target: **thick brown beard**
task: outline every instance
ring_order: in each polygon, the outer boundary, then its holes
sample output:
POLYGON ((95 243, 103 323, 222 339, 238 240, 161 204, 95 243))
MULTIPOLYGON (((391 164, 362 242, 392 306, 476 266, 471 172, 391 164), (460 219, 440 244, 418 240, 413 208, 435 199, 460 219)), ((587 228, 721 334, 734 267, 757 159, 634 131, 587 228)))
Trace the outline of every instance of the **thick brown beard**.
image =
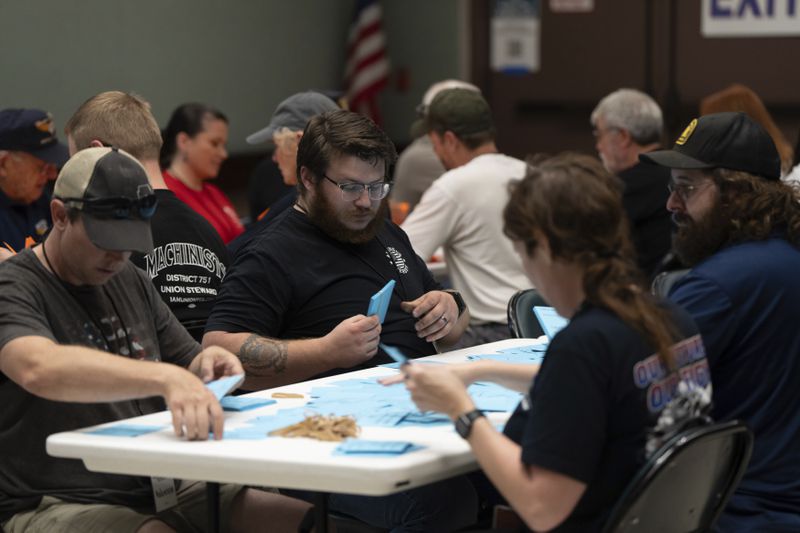
POLYGON ((673 249, 685 266, 691 267, 717 252, 728 242, 730 235, 730 222, 731 218, 719 198, 716 198, 710 211, 697 221, 689 219, 687 215, 680 215, 687 223, 679 225, 673 237, 673 249))
POLYGON ((308 215, 311 222, 332 238, 341 242, 355 244, 361 244, 371 241, 382 228, 388 212, 388 200, 384 197, 374 217, 365 228, 358 230, 351 229, 342 224, 331 204, 322 192, 319 181, 316 186, 316 193, 313 200, 307 196, 309 203, 308 215))

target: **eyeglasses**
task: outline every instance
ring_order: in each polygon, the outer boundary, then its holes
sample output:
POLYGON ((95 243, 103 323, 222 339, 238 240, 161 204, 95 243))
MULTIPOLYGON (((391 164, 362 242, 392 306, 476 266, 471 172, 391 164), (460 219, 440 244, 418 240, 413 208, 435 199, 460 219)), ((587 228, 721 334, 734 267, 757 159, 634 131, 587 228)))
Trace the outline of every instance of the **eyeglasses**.
POLYGON ((371 200, 380 200, 384 198, 388 195, 390 188, 390 183, 386 181, 380 181, 367 184, 359 183, 340 183, 333 180, 323 173, 322 177, 334 184, 341 190, 342 198, 345 201, 354 201, 359 199, 365 190, 368 192, 368 195, 371 200))
POLYGON ((71 204, 88 214, 97 215, 103 218, 128 219, 134 218, 149 219, 154 215, 157 205, 157 198, 155 194, 150 194, 137 199, 122 197, 92 199, 76 198, 60 198, 66 204, 71 204))
POLYGON ((690 198, 700 189, 712 182, 708 181, 704 181, 698 184, 691 184, 683 182, 679 183, 670 181, 667 186, 667 188, 670 194, 675 193, 684 203, 690 198))

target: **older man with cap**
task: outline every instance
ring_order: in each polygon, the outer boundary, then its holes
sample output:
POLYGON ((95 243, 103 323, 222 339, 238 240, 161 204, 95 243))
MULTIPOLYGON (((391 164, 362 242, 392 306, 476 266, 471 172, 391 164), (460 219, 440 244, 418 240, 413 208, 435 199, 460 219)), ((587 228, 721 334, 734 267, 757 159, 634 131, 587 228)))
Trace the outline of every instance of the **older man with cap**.
POLYGON ((51 114, 35 109, 5 109, 0 112, 0 245, 4 243, 15 251, 23 248, 28 238, 38 241, 46 232, 50 224, 49 197, 44 191, 47 182, 55 179, 58 170, 68 159, 67 147, 58 142, 51 114))
POLYGON ((507 323, 507 303, 515 292, 530 286, 519 258, 502 229, 502 212, 508 201, 508 184, 523 177, 527 168, 523 161, 499 153, 494 140, 494 127, 488 103, 478 92, 461 87, 440 92, 432 101, 427 111, 425 121, 434 150, 448 171, 434 182, 402 226, 418 255, 428 259, 439 246, 443 248, 453 286, 461 293, 471 315, 470 325, 455 347, 464 347, 508 338, 510 334, 507 323))
POLYGON ((720 532, 800 532, 800 336, 793 322, 800 314, 800 193, 780 180, 781 161, 770 135, 744 113, 717 113, 692 120, 671 149, 641 155, 640 160, 672 169, 667 206, 678 228, 672 245, 682 261, 693 269, 673 287, 669 297, 685 308, 696 321, 706 347, 714 389, 714 414, 717 419, 744 419, 756 436, 749 467, 717 526, 720 532))
MULTIPOLYGON (((329 111, 339 109, 338 105, 329 97, 317 91, 306 91, 292 95, 281 102, 275 110, 268 125, 264 128, 248 136, 246 140, 249 144, 256 145, 267 143, 274 144, 272 160, 278 166, 285 185, 296 187, 298 182, 296 160, 298 146, 307 122, 314 116, 329 111)), ((294 204, 297 199, 297 192, 295 188, 276 201, 246 232, 228 245, 229 252, 234 255, 249 242, 270 222, 279 214, 294 204)), ((260 165, 255 172, 264 173, 265 169, 260 165)))
MULTIPOLYGON (((45 440, 50 434, 155 412, 169 406, 176 436, 204 440, 212 433, 217 440, 223 436, 223 410, 203 381, 244 372, 236 356, 216 346, 202 351, 169 311, 146 275, 127 261, 131 251, 148 252, 152 247, 149 221, 157 203, 144 168, 133 157, 116 149, 99 147, 83 150, 66 163, 58 178, 50 206, 54 227, 42 244, 18 254, 0 265, 0 397, 3 407, 0 418, 0 526, 8 533, 58 530, 83 531, 184 531, 200 527, 206 521, 203 509, 204 485, 89 472, 81 462, 51 457, 45 452, 45 440), (177 505, 171 509, 166 493, 176 496, 177 505)), ((240 527, 245 520, 258 521, 257 512, 279 512, 277 519, 296 525, 308 507, 305 503, 279 496, 228 485, 222 489, 223 514, 240 527)))

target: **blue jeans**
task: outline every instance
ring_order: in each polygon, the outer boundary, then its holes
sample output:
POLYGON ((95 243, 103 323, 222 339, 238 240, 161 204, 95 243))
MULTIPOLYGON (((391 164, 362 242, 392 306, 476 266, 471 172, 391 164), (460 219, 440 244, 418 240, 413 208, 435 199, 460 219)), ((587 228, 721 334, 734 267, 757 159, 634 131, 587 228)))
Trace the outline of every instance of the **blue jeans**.
MULTIPOLYGON (((443 532, 454 531, 473 524, 477 521, 478 498, 472 485, 464 475, 387 496, 364 496, 333 493, 329 495, 329 510, 352 517, 376 527, 388 529, 391 533, 434 532, 443 532)), ((283 491, 282 493, 310 501, 314 494, 304 491, 283 491)))

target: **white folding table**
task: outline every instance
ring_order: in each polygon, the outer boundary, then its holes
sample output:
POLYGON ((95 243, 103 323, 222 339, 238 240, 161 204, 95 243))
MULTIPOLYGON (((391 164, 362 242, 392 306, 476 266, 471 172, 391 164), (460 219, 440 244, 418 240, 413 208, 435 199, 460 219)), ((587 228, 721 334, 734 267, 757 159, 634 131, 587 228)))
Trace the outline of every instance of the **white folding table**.
MULTIPOLYGON (((325 442, 304 438, 264 438, 260 440, 187 441, 173 435, 169 412, 160 412, 90 428, 54 434, 47 439, 47 452, 53 456, 80 459, 90 471, 204 481, 214 488, 218 482, 308 490, 320 493, 342 493, 381 496, 423 485, 475 470, 476 463, 467 443, 456 434, 451 425, 387 427, 362 427, 360 438, 375 440, 403 440, 424 446, 420 450, 393 457, 340 456, 331 454, 338 443, 325 442), (88 430, 120 424, 163 425, 163 430, 134 437, 124 437, 89 434, 88 430)), ((247 396, 270 397, 275 392, 303 393, 305 399, 279 399, 277 404, 243 412, 225 412, 225 431, 240 427, 253 417, 274 414, 279 408, 296 407, 304 404, 312 387, 354 378, 370 378, 397 373, 395 369, 377 367, 253 393, 247 396)), ((423 358, 428 361, 462 362, 470 355, 495 353, 502 349, 528 346, 537 342, 530 339, 511 339, 423 358)), ((489 418, 500 425, 511 413, 490 413, 489 418)), ((325 512, 325 504, 317 506, 320 518, 325 512)), ((317 528, 324 527, 326 520, 317 520, 317 528)))

